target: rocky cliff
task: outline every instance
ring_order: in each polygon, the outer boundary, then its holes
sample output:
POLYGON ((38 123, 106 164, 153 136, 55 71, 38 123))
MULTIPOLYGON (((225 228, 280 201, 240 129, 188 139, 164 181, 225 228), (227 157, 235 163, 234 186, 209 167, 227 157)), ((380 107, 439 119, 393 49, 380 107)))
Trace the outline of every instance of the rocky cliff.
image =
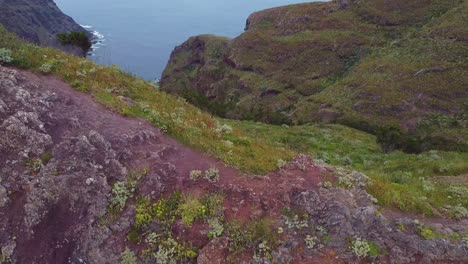
POLYGON ((43 46, 48 46, 58 48, 71 53, 83 56, 86 55, 87 51, 75 46, 69 45, 61 45, 57 38, 57 33, 80 32, 84 32, 90 37, 92 35, 79 25, 70 17, 62 13, 53 0, 0 0, 0 22, 5 28, 30 42, 43 46))
POLYGON ((258 120, 278 124, 298 124, 314 122, 339 123, 370 132, 375 133, 382 127, 389 126, 400 128, 402 132, 423 141, 421 149, 468 149, 467 118, 468 78, 466 74, 468 57, 466 17, 468 6, 467 1, 441 0, 392 1, 374 0, 349 1, 342 0, 323 3, 309 3, 269 9, 252 14, 247 21, 244 34, 232 39, 208 35, 192 37, 174 50, 162 77, 162 89, 181 96, 198 106, 218 115, 229 118, 258 120))
MULTIPOLYGON (((243 174, 219 161, 185 147, 169 138, 147 121, 124 117, 98 104, 88 95, 78 92, 55 77, 39 75, 0 66, 0 250, 0 263, 228 263, 376 263, 466 263, 468 258, 467 229, 466 219, 458 221, 433 218, 422 220, 408 218, 399 213, 384 212, 375 203, 375 199, 362 189, 370 183, 366 175, 356 172, 346 174, 302 154, 264 177, 243 174), (204 177, 198 170, 206 170, 204 177)), ((122 103, 133 104, 133 100, 122 98, 122 103)))

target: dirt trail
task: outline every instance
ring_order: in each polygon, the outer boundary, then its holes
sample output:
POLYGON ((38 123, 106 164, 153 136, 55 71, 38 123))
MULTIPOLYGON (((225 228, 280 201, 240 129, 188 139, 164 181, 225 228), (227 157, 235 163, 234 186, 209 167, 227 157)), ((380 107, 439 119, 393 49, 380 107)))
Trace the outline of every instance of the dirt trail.
MULTIPOLYGON (((221 191, 225 196, 225 208, 226 221, 237 220, 244 222, 265 217, 275 219, 277 226, 283 225, 279 212, 284 208, 294 208, 307 212, 310 226, 322 226, 327 229, 329 242, 321 249, 308 249, 304 243, 306 232, 286 232, 280 236, 286 241, 277 249, 272 249, 272 255, 276 263, 297 263, 346 262, 354 258, 349 250, 349 239, 358 236, 377 241, 390 255, 377 258, 377 262, 388 263, 391 256, 401 263, 450 260, 454 263, 463 263, 468 257, 463 246, 442 241, 429 243, 410 233, 412 221, 407 219, 408 233, 400 232, 396 229, 397 219, 386 219, 378 214, 370 196, 358 187, 349 190, 318 187, 323 180, 335 181, 336 173, 332 168, 313 161, 307 156, 300 155, 280 170, 261 177, 243 174, 216 159, 182 145, 164 134, 145 120, 125 117, 99 104, 90 96, 73 90, 69 85, 54 77, 0 67, 0 173, 0 248, 10 262, 27 263, 117 263, 126 246, 136 250, 140 246, 131 244, 127 239, 135 213, 135 198, 130 199, 119 220, 109 226, 103 226, 100 220, 107 210, 113 184, 126 178, 131 171, 147 170, 136 191, 137 195, 156 198, 176 191, 198 194, 221 191), (220 171, 220 181, 214 184, 204 180, 194 182, 189 178, 190 170, 203 170, 216 167, 220 171), (38 166, 33 163, 49 152, 51 157, 38 166), (407 249, 407 243, 416 244, 407 249)), ((173 230, 184 239, 192 241, 199 249, 211 244, 206 235, 207 223, 200 223, 191 228, 183 227, 173 230)), ((225 247, 215 252, 204 250, 200 253, 199 264, 205 256, 218 256, 223 264, 225 247)), ((459 230, 464 223, 449 226, 453 232, 459 230)), ((309 229, 310 234, 319 236, 315 230, 309 229)), ((353 174, 357 180, 361 174, 353 174)))

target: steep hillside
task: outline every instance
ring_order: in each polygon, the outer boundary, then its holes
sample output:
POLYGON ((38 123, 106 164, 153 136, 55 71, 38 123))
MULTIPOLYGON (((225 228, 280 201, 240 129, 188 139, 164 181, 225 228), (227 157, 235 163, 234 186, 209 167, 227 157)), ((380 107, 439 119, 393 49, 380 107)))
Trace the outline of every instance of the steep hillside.
POLYGON ((27 44, 0 26, 0 63, 9 67, 0 66, 0 217, 0 263, 243 263, 459 263, 468 262, 468 193, 467 189, 468 153, 435 151, 412 155, 396 151, 389 154, 383 153, 372 135, 340 125, 277 126, 251 122, 226 120, 211 116, 181 99, 162 92, 154 85, 113 67, 106 67, 53 49, 27 44))
POLYGON ((48 46, 58 48, 74 54, 84 56, 89 50, 70 45, 62 45, 57 38, 57 34, 61 33, 78 32, 82 32, 91 37, 91 34, 79 25, 70 17, 62 13, 53 0, 0 0, 0 24, 3 24, 6 29, 31 42, 43 46, 48 46))
POLYGON ((163 74, 161 83, 162 89, 186 98, 189 102, 220 116, 238 119, 258 120, 276 124, 298 124, 314 122, 339 123, 374 133, 385 127, 395 127, 401 129, 401 133, 410 135, 402 145, 410 152, 431 149, 454 149, 466 151, 468 147, 467 121, 468 79, 466 74, 468 57, 466 36, 468 5, 466 1, 450 0, 387 1, 373 0, 357 1, 335 1, 327 3, 311 3, 275 8, 255 13, 248 18, 245 33, 233 39, 207 35, 193 37, 175 49, 163 74))
POLYGON ((379 214, 374 198, 361 189, 367 186, 369 179, 359 172, 345 173, 301 155, 289 163, 282 164, 280 169, 263 177, 244 175, 214 159, 180 145, 146 121, 124 117, 94 102, 91 97, 73 90, 69 85, 55 78, 0 67, 0 166, 2 173, 0 184, 0 260, 4 263, 140 263, 219 263, 248 261, 252 263, 303 263, 307 261, 343 263, 357 259, 390 263, 416 262, 461 263, 468 260, 462 235, 468 233, 466 221, 455 222, 439 219, 417 222, 401 216, 379 214), (356 245, 349 250, 350 242, 356 245))

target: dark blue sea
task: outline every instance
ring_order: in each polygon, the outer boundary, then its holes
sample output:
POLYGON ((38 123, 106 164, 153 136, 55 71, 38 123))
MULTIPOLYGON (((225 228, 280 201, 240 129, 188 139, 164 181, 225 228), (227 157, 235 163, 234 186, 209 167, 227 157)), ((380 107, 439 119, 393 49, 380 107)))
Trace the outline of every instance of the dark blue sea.
POLYGON ((234 37, 242 33, 244 28, 246 19, 252 12, 273 7, 302 2, 306 0, 234 0, 230 1, 216 0, 171 0, 167 1, 157 0, 56 0, 57 5, 67 14, 74 18, 77 22, 95 33, 97 42, 89 57, 98 63, 109 65, 116 64, 122 69, 149 80, 159 79, 173 48, 192 36, 202 34, 213 34, 230 37, 234 37))

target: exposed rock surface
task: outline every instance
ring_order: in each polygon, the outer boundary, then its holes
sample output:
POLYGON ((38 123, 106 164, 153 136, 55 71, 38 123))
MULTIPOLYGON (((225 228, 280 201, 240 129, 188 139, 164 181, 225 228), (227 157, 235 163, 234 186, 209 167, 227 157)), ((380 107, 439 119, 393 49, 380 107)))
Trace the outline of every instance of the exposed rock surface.
MULTIPOLYGON (((233 168, 226 167, 218 161, 180 145, 143 120, 126 118, 99 105, 88 96, 77 92, 63 82, 48 76, 38 76, 31 73, 0 67, 0 228, 1 259, 8 263, 119 263, 121 254, 127 246, 139 254, 143 246, 127 240, 135 214, 135 199, 131 197, 125 208, 115 220, 107 223, 102 220, 108 212, 112 186, 117 181, 125 181, 133 172, 145 168, 144 176, 136 188, 135 195, 157 198, 178 190, 189 193, 222 192, 225 196, 224 208, 226 221, 239 220, 245 221, 265 217, 273 220, 275 225, 282 230, 278 247, 271 249, 271 258, 258 257, 257 261, 268 263, 346 263, 354 261, 382 263, 466 263, 468 259, 468 245, 443 239, 424 240, 417 233, 417 229, 425 221, 416 222, 403 216, 383 216, 368 194, 361 189, 369 182, 364 174, 339 172, 330 167, 313 161, 308 156, 300 155, 277 171, 263 177, 243 175, 233 168), (358 237, 376 243, 382 251, 378 257, 357 259, 349 248, 349 243, 358 237), (215 166, 220 170, 221 180, 215 183, 204 181, 194 183, 188 176, 192 169, 206 169, 215 166), (287 218, 280 213, 285 208, 305 212, 301 219, 287 218), (312 248, 304 243, 308 234, 318 239, 312 248), (338 187, 338 182, 345 182, 348 189, 338 187), (405 224, 405 230, 398 229, 398 224, 405 224)), ((181 238, 190 241, 199 249, 198 263, 225 263, 231 238, 223 237, 208 241, 206 223, 199 223, 197 228, 178 227, 174 230, 181 238)), ((454 222, 443 219, 430 219, 438 229, 448 229, 452 232, 467 233, 467 221, 454 222)), ((242 255, 239 263, 253 263, 252 254, 242 255)))
POLYGON ((19 37, 23 38, 32 43, 44 46, 48 46, 58 48, 70 53, 82 56, 86 55, 86 52, 76 46, 68 45, 64 46, 59 43, 56 36, 58 33, 71 32, 85 32, 91 38, 91 34, 84 29, 71 18, 63 13, 52 0, 0 0, 0 23, 9 31, 16 33, 19 37))

